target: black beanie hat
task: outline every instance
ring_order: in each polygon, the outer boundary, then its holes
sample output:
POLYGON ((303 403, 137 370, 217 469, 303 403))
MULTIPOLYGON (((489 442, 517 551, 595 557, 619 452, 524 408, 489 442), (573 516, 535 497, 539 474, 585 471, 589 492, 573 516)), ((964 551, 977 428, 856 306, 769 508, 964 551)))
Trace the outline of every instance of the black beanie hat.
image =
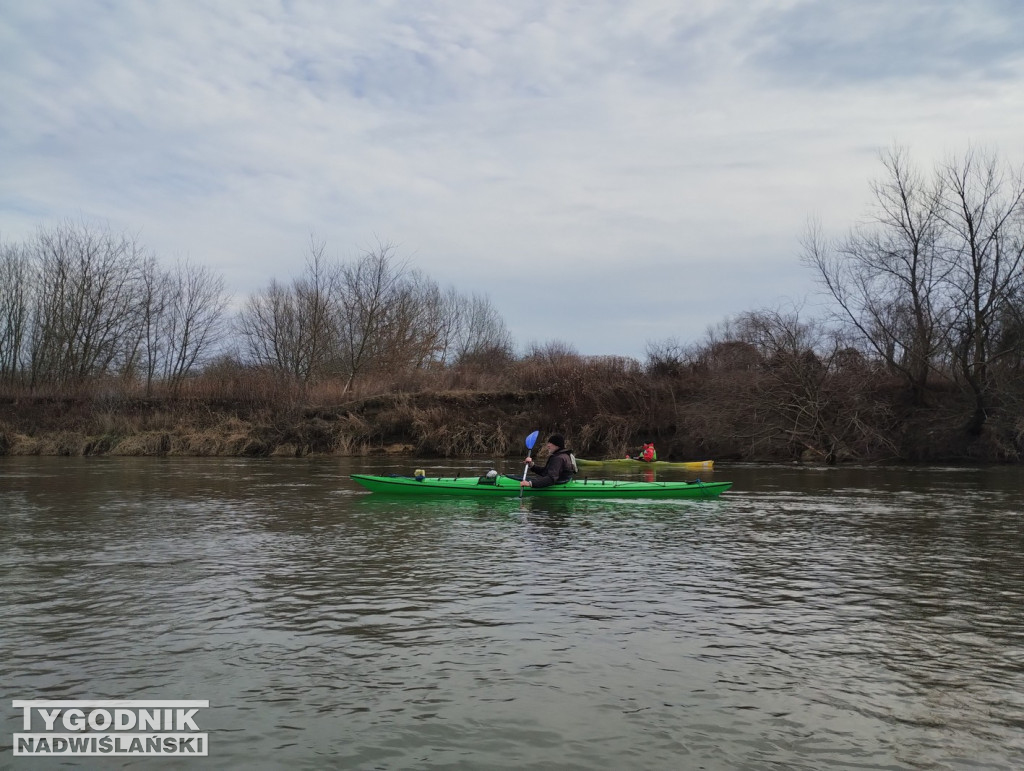
POLYGON ((565 440, 562 434, 554 434, 549 437, 547 441, 552 444, 556 446, 560 449, 564 449, 565 445, 565 440))

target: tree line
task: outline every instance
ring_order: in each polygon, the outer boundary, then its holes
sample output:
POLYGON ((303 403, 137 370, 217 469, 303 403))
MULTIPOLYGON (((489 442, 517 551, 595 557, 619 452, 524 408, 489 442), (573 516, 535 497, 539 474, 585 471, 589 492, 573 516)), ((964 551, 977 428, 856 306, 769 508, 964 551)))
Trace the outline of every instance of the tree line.
POLYGON ((227 302, 223 279, 206 267, 186 261, 165 269, 134 237, 101 229, 67 222, 51 228, 41 228, 30 242, 0 244, 0 383, 31 388, 70 387, 111 375, 144 382, 148 390, 157 379, 176 388, 204 359, 205 354, 218 342, 227 302))
POLYGON ((384 243, 353 261, 331 263, 325 256, 324 243, 311 240, 304 273, 287 284, 272 280, 265 290, 250 297, 237 317, 237 329, 243 360, 305 384, 329 378, 342 378, 342 394, 350 391, 357 378, 462 363, 476 359, 508 360, 513 354, 513 341, 504 321, 486 295, 465 296, 453 287, 442 289, 435 281, 397 257, 393 246, 384 243))
POLYGON ((730 393, 709 406, 722 422, 718 430, 748 443, 748 457, 797 457, 808 451, 828 461, 845 458, 1021 460, 1024 449, 1024 175, 991 152, 972 148, 924 170, 913 162, 907 148, 896 146, 879 153, 883 172, 871 184, 871 203, 866 214, 843 235, 829 237, 813 218, 802 241, 802 260, 818 277, 825 301, 822 312, 808 313, 805 300, 743 313, 712 328, 703 342, 691 347, 668 341, 648 346, 648 369, 676 374, 700 372, 730 393))
POLYGON ((132 236, 85 224, 67 222, 39 230, 33 239, 22 243, 0 243, 0 384, 32 390, 66 389, 102 382, 141 387, 148 396, 160 385, 162 392, 177 393, 186 379, 223 359, 300 385, 340 377, 347 392, 359 377, 513 355, 513 342, 504 322, 485 295, 464 296, 453 287, 445 288, 397 257, 394 247, 384 243, 349 262, 328 260, 323 243, 311 240, 303 273, 290 281, 271 280, 266 288, 250 295, 234 314, 223 278, 207 267, 185 260, 167 268, 132 236))
MULTIPOLYGON (((903 147, 881 152, 881 174, 871 184, 871 207, 844 235, 830 236, 812 219, 798 256, 820 281, 822 306, 798 299, 740 314, 711 326, 702 340, 685 343, 671 337, 648 343, 645 359, 580 356, 570 342, 532 343, 518 356, 508 328, 487 297, 441 287, 383 243, 348 262, 328 259, 324 244, 311 238, 299 276, 270 282, 232 309, 221 277, 187 260, 167 268, 129 236, 69 222, 41 230, 25 244, 0 244, 0 382, 10 393, 65 393, 82 385, 117 384, 129 391, 255 400, 269 407, 288 399, 327 405, 375 394, 494 393, 503 414, 530 406, 531 417, 574 436, 577 450, 614 453, 644 438, 674 457, 786 459, 1022 460, 1024 454, 1024 177, 995 154, 972 149, 923 171, 903 147)), ((452 453, 487 433, 515 445, 516 420, 501 419, 490 428, 457 411, 406 408, 380 413, 366 437, 417 434, 416 446, 452 453)))

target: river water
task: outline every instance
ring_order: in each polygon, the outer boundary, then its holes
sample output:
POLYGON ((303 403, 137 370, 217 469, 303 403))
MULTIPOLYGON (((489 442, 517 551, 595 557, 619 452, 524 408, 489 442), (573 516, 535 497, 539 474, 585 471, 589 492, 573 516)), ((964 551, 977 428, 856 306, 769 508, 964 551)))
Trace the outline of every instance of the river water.
MULTIPOLYGON (((736 483, 721 499, 709 501, 407 501, 364 493, 346 477, 353 472, 481 473, 491 466, 514 473, 515 460, 0 458, 0 687, 6 728, 0 736, 0 767, 49 768, 53 760, 12 758, 12 734, 23 729, 11 700, 132 699, 210 700, 198 719, 209 737, 209 755, 186 765, 200 768, 916 769, 1018 769, 1024 767, 1024 477, 1019 468, 799 468, 720 465, 710 478, 736 483)), ((65 758, 83 767, 181 768, 168 759, 65 758)), ((658 479, 693 478, 691 473, 658 471, 658 479)))

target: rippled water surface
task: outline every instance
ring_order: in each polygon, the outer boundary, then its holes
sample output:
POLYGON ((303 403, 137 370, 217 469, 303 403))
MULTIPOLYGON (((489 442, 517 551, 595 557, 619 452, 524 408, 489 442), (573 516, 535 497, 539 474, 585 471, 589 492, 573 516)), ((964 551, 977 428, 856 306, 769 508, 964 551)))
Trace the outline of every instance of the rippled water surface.
MULTIPOLYGON (((346 475, 366 470, 481 473, 492 461, 0 458, 0 694, 7 719, 0 740, 0 766, 44 767, 11 755, 11 735, 21 727, 11 699, 209 699, 201 724, 210 735, 210 754, 197 767, 237 768, 1016 769, 1024 767, 1024 493, 1021 469, 823 469, 718 466, 713 479, 734 481, 734 489, 715 501, 407 501, 362 493, 346 475)), ((118 759, 133 767, 168 767, 168 761, 118 759)), ((681 472, 658 472, 660 479, 693 478, 681 472)))

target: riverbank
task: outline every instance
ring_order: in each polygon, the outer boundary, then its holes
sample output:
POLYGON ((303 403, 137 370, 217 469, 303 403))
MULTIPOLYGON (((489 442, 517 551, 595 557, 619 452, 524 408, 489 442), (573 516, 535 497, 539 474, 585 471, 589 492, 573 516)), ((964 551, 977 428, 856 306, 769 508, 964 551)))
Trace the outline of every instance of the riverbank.
POLYGON ((238 400, 183 400, 127 398, 21 398, 0 400, 0 455, 93 456, 276 456, 400 454, 455 456, 478 453, 502 455, 519 453, 535 399, 523 393, 450 393, 443 394, 374 396, 335 406, 275 405, 238 400))
POLYGON ((313 404, 294 399, 143 398, 123 395, 76 397, 24 396, 0 398, 0 455, 35 456, 231 456, 254 457, 355 456, 398 454, 429 457, 518 456, 524 452, 523 438, 533 430, 564 433, 580 457, 616 457, 646 441, 654 441, 663 460, 715 459, 752 462, 865 463, 1018 463, 1024 455, 1024 419, 1006 414, 991 420, 979 436, 967 434, 958 403, 935 400, 929 408, 897 408, 894 401, 869 409, 821 411, 814 431, 796 432, 785 419, 790 411, 771 408, 764 399, 738 398, 730 401, 717 392, 637 396, 637 391, 608 388, 604 394, 591 390, 570 395, 544 390, 473 391, 432 391, 372 395, 336 404, 313 404))

